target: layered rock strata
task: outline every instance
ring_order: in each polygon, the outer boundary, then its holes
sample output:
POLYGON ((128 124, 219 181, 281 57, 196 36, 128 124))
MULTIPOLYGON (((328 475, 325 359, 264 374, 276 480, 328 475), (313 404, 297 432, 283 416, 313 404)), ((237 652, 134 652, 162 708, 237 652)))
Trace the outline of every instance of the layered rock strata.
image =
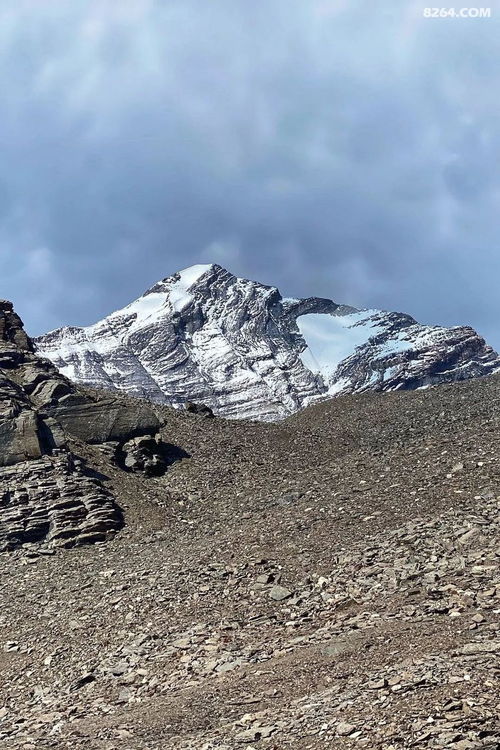
POLYGON ((0 552, 12 550, 25 545, 27 549, 45 547, 66 547, 104 541, 123 524, 122 514, 113 497, 98 480, 86 474, 84 466, 71 452, 61 451, 54 455, 28 461, 23 461, 11 466, 0 468, 0 552))

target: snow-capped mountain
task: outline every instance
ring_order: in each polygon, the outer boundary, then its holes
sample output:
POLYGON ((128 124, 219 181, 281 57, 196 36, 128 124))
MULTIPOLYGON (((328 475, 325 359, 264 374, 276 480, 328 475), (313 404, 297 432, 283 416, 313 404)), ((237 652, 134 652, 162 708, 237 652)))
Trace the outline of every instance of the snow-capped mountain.
POLYGON ((276 288, 236 277, 219 265, 195 265, 157 283, 136 301, 89 327, 65 327, 39 337, 35 342, 39 353, 51 360, 69 379, 99 388, 114 389, 176 406, 188 400, 207 404, 218 414, 228 417, 273 420, 283 418, 315 400, 335 395, 373 390, 411 389, 485 375, 500 369, 500 358, 470 326, 449 328, 421 325, 408 315, 374 310, 360 310, 322 298, 284 299, 276 288))

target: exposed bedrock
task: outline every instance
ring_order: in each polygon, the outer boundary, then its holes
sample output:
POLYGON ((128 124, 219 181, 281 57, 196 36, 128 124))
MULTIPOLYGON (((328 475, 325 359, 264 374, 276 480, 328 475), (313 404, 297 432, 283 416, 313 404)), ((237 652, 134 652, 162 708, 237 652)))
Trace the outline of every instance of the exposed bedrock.
POLYGON ((94 397, 82 392, 56 369, 52 363, 36 354, 31 340, 25 333, 22 322, 10 302, 0 300, 0 551, 27 545, 71 546, 97 541, 103 541, 123 524, 122 514, 115 499, 99 479, 86 472, 81 461, 70 447, 72 442, 99 443, 112 440, 126 442, 138 436, 154 436, 161 424, 153 409, 146 404, 119 397, 94 397))

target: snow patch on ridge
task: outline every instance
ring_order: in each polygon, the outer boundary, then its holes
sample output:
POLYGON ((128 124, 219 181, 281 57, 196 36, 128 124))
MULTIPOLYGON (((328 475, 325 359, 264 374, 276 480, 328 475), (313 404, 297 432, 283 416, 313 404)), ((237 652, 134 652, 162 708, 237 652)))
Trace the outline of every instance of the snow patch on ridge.
POLYGON ((341 316, 319 313, 310 313, 297 317, 297 325, 307 344, 307 349, 299 355, 303 363, 311 371, 320 373, 328 377, 332 375, 340 363, 354 353, 355 349, 383 330, 383 326, 376 324, 372 317, 380 311, 374 310, 366 310, 341 316))
POLYGON ((189 294, 189 290, 204 274, 212 269, 212 265, 196 264, 179 272, 179 279, 170 287, 169 294, 170 301, 172 308, 175 312, 179 312, 188 305, 194 298, 189 294))
MULTIPOLYGON (((355 313, 344 315, 334 315, 319 313, 306 314, 297 318, 297 325, 307 344, 307 348, 300 356, 304 365, 313 372, 321 374, 328 380, 335 372, 339 364, 354 354, 357 348, 367 344, 372 338, 386 331, 382 310, 364 310, 355 313)), ((414 348, 414 343, 405 338, 403 331, 401 335, 396 334, 378 347, 378 356, 385 357, 398 354, 414 348)), ((331 394, 345 387, 337 384, 331 394)), ((374 380, 379 378, 375 373, 374 380)))
MULTIPOLYGON (((79 329, 75 339, 69 331, 61 331, 61 338, 58 344, 57 355, 63 359, 70 358, 81 350, 83 340, 87 349, 104 357, 115 349, 132 333, 157 324, 169 313, 168 301, 175 311, 179 311, 191 301, 192 297, 187 291, 207 272, 212 269, 212 265, 197 264, 178 272, 179 279, 164 287, 164 291, 148 292, 125 307, 112 313, 102 320, 90 326, 79 329)), ((75 367, 71 364, 64 365, 59 364, 60 369, 69 377, 75 377, 75 367)), ((104 370, 111 374, 112 368, 106 361, 103 365, 104 370)), ((52 349, 46 349, 46 356, 53 356, 52 349)))
POLYGON ((151 293, 140 298, 121 310, 110 315, 108 319, 114 319, 130 315, 136 315, 135 320, 129 328, 129 332, 142 328, 146 322, 153 323, 160 319, 162 309, 165 305, 167 297, 166 293, 151 293))

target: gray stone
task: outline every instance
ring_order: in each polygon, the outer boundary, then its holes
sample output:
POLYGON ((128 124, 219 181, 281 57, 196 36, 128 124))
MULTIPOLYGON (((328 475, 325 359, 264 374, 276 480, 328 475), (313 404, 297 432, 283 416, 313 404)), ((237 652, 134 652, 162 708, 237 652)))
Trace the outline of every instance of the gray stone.
POLYGON ((292 596, 293 592, 288 589, 280 585, 276 585, 272 587, 269 593, 270 598, 276 601, 282 601, 287 599, 292 596))
POLYGON ((337 734, 340 736, 347 736, 351 734, 356 730, 355 726, 346 722, 339 722, 336 728, 337 734))
POLYGON ((500 651, 500 641, 485 641, 487 642, 467 643, 462 647, 460 652, 465 655, 486 654, 491 653, 495 653, 500 651))

